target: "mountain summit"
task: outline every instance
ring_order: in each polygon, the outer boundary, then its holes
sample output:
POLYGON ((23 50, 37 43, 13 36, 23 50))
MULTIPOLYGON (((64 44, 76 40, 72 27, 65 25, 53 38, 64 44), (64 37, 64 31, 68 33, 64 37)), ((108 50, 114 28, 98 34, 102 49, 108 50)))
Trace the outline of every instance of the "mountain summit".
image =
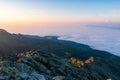
POLYGON ((0 29, 0 32, 8 32, 6 30, 2 29, 0 29))
POLYGON ((9 34, 6 30, 2 29, 0 29, 0 35, 9 34))

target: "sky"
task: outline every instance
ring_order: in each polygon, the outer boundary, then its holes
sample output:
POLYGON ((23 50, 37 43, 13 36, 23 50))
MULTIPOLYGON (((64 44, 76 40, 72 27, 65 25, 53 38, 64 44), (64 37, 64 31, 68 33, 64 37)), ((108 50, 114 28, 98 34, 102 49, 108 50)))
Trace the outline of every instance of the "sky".
POLYGON ((42 36, 49 35, 54 35, 60 36, 60 39, 69 40, 71 40, 80 43, 86 44, 91 46, 91 47, 96 49, 108 51, 116 55, 120 55, 120 36, 119 38, 120 30, 120 0, 0 0, 0 28, 7 30, 9 32, 13 33, 17 33, 33 35, 38 35, 42 36))
MULTIPOLYGON (((52 28, 49 26, 56 26, 60 24, 69 24, 74 23, 72 24, 79 23, 96 23, 103 22, 108 23, 119 22, 120 20, 120 0, 0 0, 0 28, 6 29, 12 32, 15 32, 30 33, 31 35, 30 31, 34 30, 33 28, 34 26, 35 30, 42 29, 47 29, 52 28), (43 27, 46 26, 45 28, 43 27), (28 30, 29 27, 29 32, 28 30)), ((37 34, 39 33, 35 33, 33 34, 37 34)))

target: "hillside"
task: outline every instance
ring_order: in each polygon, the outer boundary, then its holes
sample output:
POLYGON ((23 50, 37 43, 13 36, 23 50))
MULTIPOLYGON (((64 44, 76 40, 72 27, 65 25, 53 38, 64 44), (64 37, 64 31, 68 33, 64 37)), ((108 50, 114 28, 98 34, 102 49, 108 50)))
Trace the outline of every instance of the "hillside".
POLYGON ((48 36, 42 37, 27 35, 17 34, 13 34, 9 33, 6 31, 1 29, 0 32, 0 55, 5 57, 9 56, 8 59, 11 55, 11 57, 17 53, 25 52, 27 51, 39 49, 43 51, 45 51, 57 54, 58 55, 64 57, 62 56, 67 57, 71 57, 71 56, 79 58, 79 57, 83 59, 88 58, 90 56, 94 56, 98 57, 98 56, 103 58, 118 57, 116 56, 115 56, 107 52, 93 49, 88 46, 83 44, 79 44, 71 41, 59 40, 58 41, 57 37, 53 36, 48 36))
MULTIPOLYGON (((64 78, 66 80, 106 80, 109 78, 111 78, 113 80, 119 80, 120 78, 119 73, 120 75, 120 68, 119 70, 120 64, 120 57, 114 55, 108 52, 99 50, 93 49, 87 45, 81 44, 75 42, 62 40, 57 40, 58 36, 48 36, 42 37, 30 35, 16 34, 12 34, 4 30, 0 29, 0 55, 2 58, 3 59, 0 64, 1 66, 1 71, 0 78, 8 78, 12 77, 17 79, 14 80, 23 80, 25 79, 30 80, 29 78, 33 77, 34 79, 31 79, 32 80, 34 80, 36 75, 40 77, 37 78, 43 77, 43 75, 46 80, 52 80, 52 78, 56 77, 56 76, 64 78), (73 63, 74 61, 70 62, 70 58, 75 58, 75 60, 76 60, 84 62, 88 62, 90 64, 85 64, 84 66, 80 66, 80 67, 76 65, 78 63, 73 63), (93 62, 85 61, 91 57, 95 58, 93 62), (27 53, 27 51, 32 51, 30 54, 26 55, 27 53), (23 66, 24 68, 24 69, 22 68, 23 66)), ((43 79, 37 79, 40 80, 45 80, 43 79)))
POLYGON ((80 66, 78 66, 71 62, 69 59, 60 57, 56 55, 53 53, 49 53, 38 50, 36 51, 32 51, 24 53, 19 53, 21 54, 16 55, 16 59, 13 61, 2 61, 1 66, 0 75, 0 79, 15 80, 119 80, 120 78, 119 73, 120 75, 120 71, 119 68, 120 64, 116 64, 111 61, 107 60, 108 59, 96 58, 94 56, 94 59, 90 58, 83 61, 84 64, 80 66), (86 62, 88 59, 90 62, 88 63, 86 62), (91 60, 92 59, 92 61, 90 61, 91 60))

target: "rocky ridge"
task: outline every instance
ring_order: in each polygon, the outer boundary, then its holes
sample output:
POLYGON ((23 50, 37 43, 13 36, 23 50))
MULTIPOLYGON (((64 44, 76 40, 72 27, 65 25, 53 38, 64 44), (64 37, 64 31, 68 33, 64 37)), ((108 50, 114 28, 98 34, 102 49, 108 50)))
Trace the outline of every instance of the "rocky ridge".
POLYGON ((38 51, 33 51, 17 54, 16 55, 16 59, 13 61, 1 61, 0 76, 0 80, 111 80, 109 79, 115 80, 119 80, 115 77, 110 75, 110 74, 106 72, 105 73, 103 69, 98 66, 100 66, 97 58, 96 57, 93 61, 93 57, 91 57, 85 61, 84 61, 82 66, 76 65, 81 61, 78 59, 72 58, 70 58, 70 60, 66 58, 62 58, 58 56, 53 53, 48 53, 43 51, 37 50, 38 51), (74 59, 76 60, 75 62, 74 59), (73 63, 72 61, 73 60, 73 63))

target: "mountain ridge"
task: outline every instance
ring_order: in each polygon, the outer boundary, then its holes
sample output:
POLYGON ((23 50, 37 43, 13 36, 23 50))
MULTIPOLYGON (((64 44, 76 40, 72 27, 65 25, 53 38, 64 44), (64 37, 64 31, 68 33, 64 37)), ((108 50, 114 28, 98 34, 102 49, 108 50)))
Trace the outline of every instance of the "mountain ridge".
MULTIPOLYGON (((8 78, 10 79, 11 77, 17 78, 17 80, 19 80, 18 78, 22 77, 24 79, 28 78, 33 75, 33 76, 34 77, 30 80, 34 80, 35 78, 35 76, 38 75, 39 77, 40 78, 40 76, 44 76, 44 79, 49 80, 48 78, 52 79, 52 78, 56 77, 60 77, 60 76, 66 80, 105 80, 110 77, 113 80, 119 80, 120 78, 119 73, 120 75, 120 69, 119 71, 120 63, 120 57, 118 56, 116 56, 108 52, 94 49, 93 50, 90 46, 74 42, 70 41, 56 39, 59 37, 57 36, 47 36, 43 37, 27 35, 18 34, 14 34, 8 33, 9 32, 2 30, 4 31, 0 31, 8 35, 4 35, 0 34, 0 55, 2 58, 1 62, 3 62, 0 65, 2 65, 1 68, 0 73, 1 71, 0 77, 8 78), (91 56, 94 57, 94 61, 89 64, 86 65, 82 67, 75 66, 81 61, 84 61, 91 57, 91 56), (28 76, 29 72, 30 71, 28 71, 24 70, 25 74, 27 74, 27 76, 23 77, 23 73, 21 69, 22 66, 23 68, 23 64, 25 66, 27 70, 30 69, 31 69, 32 72, 28 76), (77 62, 73 62, 75 63, 73 65, 72 62, 69 62, 70 58, 71 58, 74 57, 77 62), (31 54, 35 53, 35 55, 25 55, 29 53, 26 52, 30 50, 31 54), (52 72, 48 75, 49 74, 46 74, 46 68, 48 72, 52 72), (18 56, 16 55, 23 55, 24 57, 25 58, 18 56), (15 61, 19 59, 21 60, 18 62, 15 61), (66 67, 66 68, 62 68, 62 66, 66 67), (52 63, 48 61, 53 61, 52 63), (34 75, 32 74, 35 73, 36 75, 34 75), (18 67, 18 63, 20 67, 18 67), (71 68, 73 69, 71 72, 71 68), (14 75, 13 73, 15 73, 15 77, 14 75), (77 72, 82 71, 79 73, 77 72), (35 57, 36 55, 37 59, 35 57), (41 68, 41 69, 39 68, 40 66, 41 68), (50 68, 54 67, 53 68, 53 69, 50 68), (68 66, 68 69, 65 69, 67 68, 68 66), (40 70, 43 69, 43 71, 40 70), (10 65, 13 64, 15 65, 10 65), (52 65, 51 67, 49 66, 52 65), (67 67, 65 66, 68 65, 67 67), (14 70, 15 67, 15 72, 14 70), (18 75, 19 77, 16 76, 18 75), (70 76, 71 74, 71 78, 70 76), (77 78, 76 76, 77 74, 77 78)), ((38 80, 42 80, 43 79, 38 79, 38 80)), ((85 61, 88 62, 90 61, 85 61)))

